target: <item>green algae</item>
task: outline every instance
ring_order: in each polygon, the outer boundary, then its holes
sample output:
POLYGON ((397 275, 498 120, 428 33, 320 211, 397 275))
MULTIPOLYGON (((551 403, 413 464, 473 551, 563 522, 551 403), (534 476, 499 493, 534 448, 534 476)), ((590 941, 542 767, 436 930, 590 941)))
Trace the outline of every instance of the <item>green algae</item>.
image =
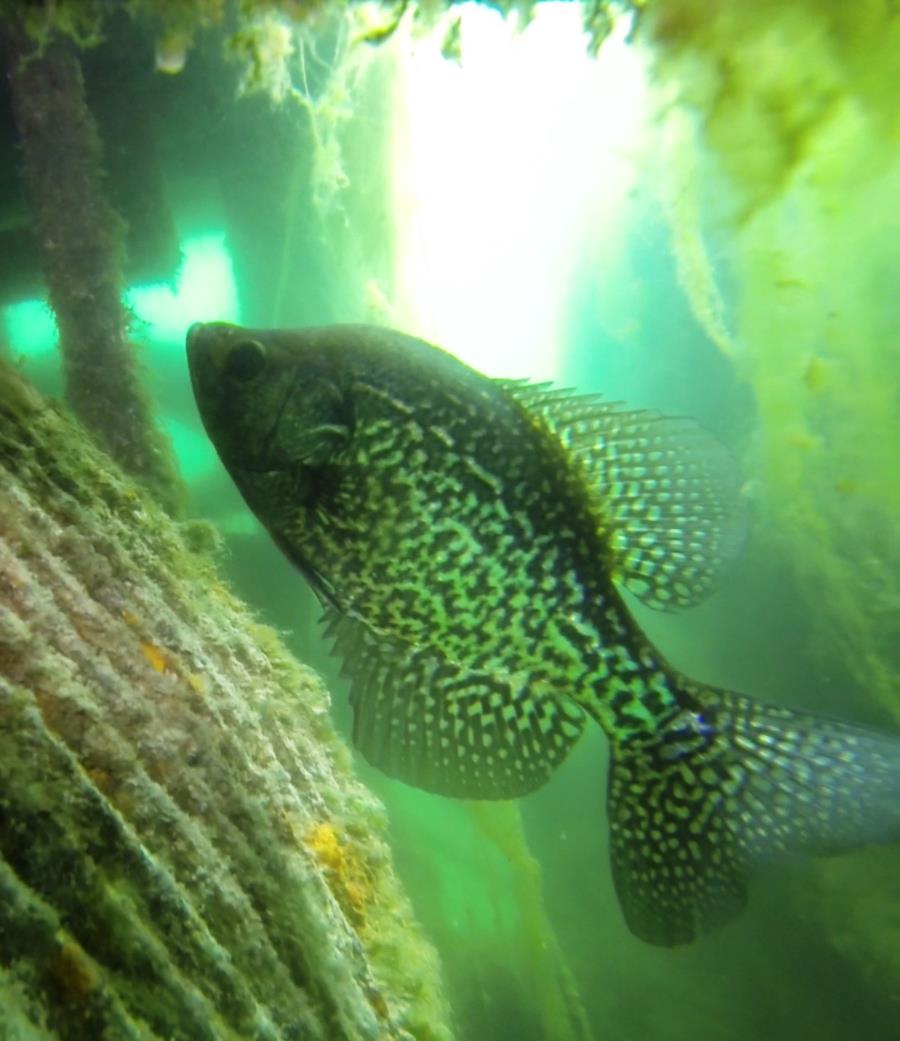
MULTIPOLYGON (((731 275, 737 288, 730 316, 733 363, 755 392, 760 432, 751 466, 761 475, 764 516, 790 544, 792 558, 820 628, 822 643, 850 666, 859 687, 897 717, 900 705, 893 676, 898 663, 890 628, 900 561, 892 528, 900 502, 896 447, 900 440, 900 414, 897 410, 896 314, 888 288, 896 277, 900 216, 892 202, 900 189, 900 99, 897 95, 899 15, 887 4, 837 5, 797 1, 786 5, 660 3, 645 25, 658 53, 657 75, 695 115, 697 131, 681 135, 680 146, 697 191, 719 198, 719 235, 729 240, 731 275)), ((697 237, 705 234, 698 212, 674 217, 697 237)), ((706 310, 704 286, 688 285, 698 316, 706 310)))
POLYGON ((900 72, 897 43, 900 38, 900 19, 893 5, 877 0, 849 4, 825 0, 765 0, 751 5, 735 0, 661 0, 646 4, 638 24, 637 39, 650 45, 656 62, 655 76, 672 91, 673 103, 695 111, 702 122, 704 139, 739 190, 741 213, 748 214, 780 196, 804 162, 816 159, 820 134, 848 107, 859 109, 883 144, 885 157, 900 131, 900 110, 893 87, 900 72))
MULTIPOLYGON (((838 675, 862 716, 900 721, 896 619, 900 561, 895 522, 900 506, 900 374, 895 296, 898 268, 900 144, 900 12, 879 0, 851 5, 810 0, 756 4, 678 1, 649 5, 639 33, 653 52, 657 90, 673 104, 676 120, 672 170, 704 204, 672 213, 676 240, 715 241, 732 288, 725 324, 731 364, 753 392, 758 424, 744 467, 754 477, 758 539, 785 560, 808 613, 812 654, 823 674, 838 675)), ((899 852, 891 848, 827 864, 797 902, 835 949, 881 989, 896 972, 896 935, 889 917, 877 912, 891 895, 899 852)), ((708 285, 688 278, 685 283, 695 314, 708 329, 708 285)))

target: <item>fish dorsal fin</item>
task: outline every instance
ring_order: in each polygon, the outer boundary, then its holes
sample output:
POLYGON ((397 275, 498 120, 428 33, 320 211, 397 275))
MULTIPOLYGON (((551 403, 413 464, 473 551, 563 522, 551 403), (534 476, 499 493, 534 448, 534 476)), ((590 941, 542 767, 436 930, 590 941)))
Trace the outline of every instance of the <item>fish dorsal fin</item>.
POLYGON ((596 395, 582 395, 545 384, 501 381, 509 393, 556 436, 583 471, 609 545, 614 570, 613 577, 652 608, 669 609, 696 604, 711 592, 722 569, 739 552, 746 530, 746 511, 739 487, 736 468, 728 450, 691 419, 667 417, 654 411, 635 411, 596 395))
POLYGON ((532 691, 522 678, 475 672, 451 662, 435 647, 422 648, 376 633, 362 621, 327 610, 327 632, 342 660, 342 673, 350 679, 350 698, 354 715, 353 742, 369 762, 387 774, 430 792, 457 797, 480 799, 514 798, 540 787, 568 753, 583 730, 584 714, 574 704, 532 691))

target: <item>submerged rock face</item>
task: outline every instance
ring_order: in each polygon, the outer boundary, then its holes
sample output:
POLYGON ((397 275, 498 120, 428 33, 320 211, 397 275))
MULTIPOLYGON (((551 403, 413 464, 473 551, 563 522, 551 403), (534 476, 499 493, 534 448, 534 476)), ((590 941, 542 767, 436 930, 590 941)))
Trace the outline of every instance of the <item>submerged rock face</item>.
POLYGON ((451 1039, 434 953, 422 940, 391 867, 382 808, 353 777, 346 751, 332 730, 324 688, 231 596, 208 559, 187 549, 185 529, 179 530, 87 440, 76 426, 0 368, 0 1037, 103 1039, 441 1039, 451 1039))

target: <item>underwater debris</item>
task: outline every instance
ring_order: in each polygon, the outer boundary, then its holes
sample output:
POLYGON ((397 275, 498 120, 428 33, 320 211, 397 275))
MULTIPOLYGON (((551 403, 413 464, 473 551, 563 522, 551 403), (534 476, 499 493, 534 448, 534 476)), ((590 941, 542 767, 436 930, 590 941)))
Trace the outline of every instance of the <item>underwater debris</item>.
POLYGON ((700 182, 697 167, 701 150, 696 123, 685 113, 673 112, 669 115, 664 141, 668 174, 660 187, 672 236, 671 248, 675 261, 679 283, 689 302, 695 318, 711 342, 728 358, 738 353, 724 299, 717 280, 715 268, 702 232, 700 182))
POLYGON ((325 689, 231 595, 222 595, 211 560, 194 556, 163 512, 137 490, 67 417, 42 402, 10 369, 0 373, 0 1032, 40 1041, 157 1038, 216 1041, 233 1037, 451 1041, 435 954, 423 941, 391 867, 382 809, 349 773, 348 758, 329 721, 325 689), (323 872, 323 858, 340 873, 345 905, 323 872), (318 851, 295 836, 318 835, 318 851))
POLYGON ((235 32, 228 41, 228 49, 243 67, 239 89, 241 94, 263 93, 276 104, 282 103, 292 90, 292 83, 288 62, 295 52, 291 27, 284 21, 272 13, 235 32))
POLYGON ((441 55, 445 60, 455 62, 458 66, 462 61, 461 17, 457 16, 451 22, 445 34, 441 47, 441 55))
MULTIPOLYGON (((155 66, 159 72, 176 75, 184 69, 197 37, 204 31, 224 28, 225 52, 238 56, 244 65, 244 85, 251 90, 274 88, 273 98, 285 98, 284 83, 274 73, 289 47, 289 27, 298 30, 317 21, 355 9, 347 0, 178 0, 129 0, 127 11, 132 18, 149 25, 155 33, 155 66)), ((96 46, 104 40, 106 21, 118 11, 105 0, 57 0, 53 3, 26 9, 22 20, 25 30, 41 50, 56 38, 64 37, 82 49, 96 46)), ((439 16, 456 8, 458 0, 376 0, 353 36, 353 43, 379 44, 389 41, 409 11, 422 28, 434 25, 439 16)), ((621 13, 639 15, 649 0, 581 0, 589 52, 596 54, 621 13)), ((508 16, 514 16, 521 29, 529 23, 538 0, 481 0, 508 16)), ((459 61, 459 22, 451 20, 444 43, 444 56, 449 60, 459 61)), ((0 18, 6 13, 22 16, 21 6, 14 0, 0 0, 0 18)))
POLYGON ((170 30, 157 41, 155 56, 155 68, 159 71, 171 75, 175 75, 182 72, 187 62, 187 56, 191 41, 188 35, 177 30, 170 30))
POLYGON ((396 4, 387 21, 380 25, 370 27, 360 32, 356 39, 357 41, 372 44, 377 44, 385 42, 390 39, 397 30, 410 5, 408 0, 400 0, 396 4))

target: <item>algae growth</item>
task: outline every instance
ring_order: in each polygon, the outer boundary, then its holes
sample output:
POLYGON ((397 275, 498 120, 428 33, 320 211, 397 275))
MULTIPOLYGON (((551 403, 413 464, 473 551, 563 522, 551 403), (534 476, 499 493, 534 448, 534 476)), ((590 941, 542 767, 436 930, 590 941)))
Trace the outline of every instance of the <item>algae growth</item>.
POLYGON ((328 696, 315 676, 291 658, 275 634, 259 625, 223 584, 211 559, 189 552, 177 527, 91 444, 86 435, 3 368, 0 372, 0 589, 0 792, 0 972, 7 998, 0 1012, 0 1028, 34 1037, 295 1037, 450 1038, 433 953, 420 938, 390 864, 381 808, 350 774, 347 754, 328 722, 328 696), (340 857, 323 854, 322 834, 331 834, 340 857))
POLYGON ((760 499, 768 518, 791 544, 791 554, 821 630, 822 647, 836 648, 857 684, 896 717, 899 711, 892 615, 900 561, 892 526, 900 500, 896 451, 900 438, 897 392, 896 311, 888 287, 896 271, 900 215, 891 203, 900 188, 900 97, 890 87, 900 73, 897 47, 900 19, 883 4, 828 5, 801 2, 768 6, 671 4, 648 17, 648 31, 659 51, 658 67, 663 82, 685 102, 696 123, 680 140, 680 162, 691 161, 694 191, 708 179, 720 192, 715 235, 729 238, 726 277, 734 281, 730 322, 736 370, 752 386, 760 417, 755 463, 763 481, 760 499), (687 160, 685 150, 699 148, 704 159, 687 160))

